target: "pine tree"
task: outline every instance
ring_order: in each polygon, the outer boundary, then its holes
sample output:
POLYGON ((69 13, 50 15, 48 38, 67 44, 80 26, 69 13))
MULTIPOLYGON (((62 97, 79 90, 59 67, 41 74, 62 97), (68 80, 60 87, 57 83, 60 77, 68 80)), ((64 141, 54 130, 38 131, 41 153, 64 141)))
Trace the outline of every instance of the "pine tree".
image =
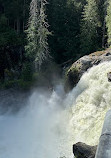
POLYGON ((47 17, 45 13, 45 7, 47 3, 47 1, 45 0, 32 0, 31 4, 30 5, 30 14, 28 28, 26 32, 27 32, 27 38, 28 42, 26 48, 27 54, 29 57, 31 59, 40 67, 45 59, 49 56, 48 45, 47 39, 50 32, 48 30, 48 26, 49 28, 47 21, 47 17))
POLYGON ((51 32, 52 30, 53 36, 50 36, 49 41, 49 43, 51 54, 55 60, 58 64, 61 64, 71 59, 77 59, 80 53, 80 42, 79 38, 80 30, 80 25, 81 13, 83 9, 84 3, 85 5, 85 0, 48 0, 49 3, 47 11, 48 19, 50 27, 51 32))
POLYGON ((97 32, 99 27, 100 27, 101 24, 100 21, 98 14, 99 11, 97 5, 96 0, 87 0, 87 3, 84 8, 83 14, 83 18, 81 24, 81 38, 80 36, 81 40, 81 51, 86 54, 87 53, 93 52, 93 51, 97 50, 99 46, 98 40, 99 36, 98 38, 98 32, 97 32))
POLYGON ((111 0, 108 0, 107 14, 106 19, 107 32, 108 36, 108 45, 111 46, 111 0))
POLYGON ((99 26, 102 26, 98 28, 99 40, 101 43, 101 47, 104 48, 105 48, 106 44, 106 40, 107 42, 106 37, 107 37, 106 34, 107 33, 106 28, 106 21, 107 7, 107 0, 96 0, 97 5, 99 12, 98 13, 101 25, 99 26))

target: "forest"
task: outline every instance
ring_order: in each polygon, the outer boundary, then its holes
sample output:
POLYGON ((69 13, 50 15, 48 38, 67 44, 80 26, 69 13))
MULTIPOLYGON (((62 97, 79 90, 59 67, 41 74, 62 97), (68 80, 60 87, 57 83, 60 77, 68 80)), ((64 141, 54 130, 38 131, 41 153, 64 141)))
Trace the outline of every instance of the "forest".
POLYGON ((52 69, 55 67, 55 63, 63 68, 64 64, 68 62, 68 61, 73 62, 82 56, 93 52, 98 50, 102 50, 110 47, 111 43, 111 0, 46 0, 0 0, 0 87, 4 87, 8 88, 12 86, 17 85, 25 87, 30 84, 36 79, 41 77, 39 76, 45 76, 45 74, 49 68, 52 69))

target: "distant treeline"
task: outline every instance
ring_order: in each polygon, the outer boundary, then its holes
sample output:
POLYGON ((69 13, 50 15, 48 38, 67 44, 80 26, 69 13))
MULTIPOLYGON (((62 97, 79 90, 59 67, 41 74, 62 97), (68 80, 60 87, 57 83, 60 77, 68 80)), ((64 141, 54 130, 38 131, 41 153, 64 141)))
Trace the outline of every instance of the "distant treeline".
MULTIPOLYGON (((44 12, 47 18, 46 17, 48 25, 49 23, 48 30, 50 33, 47 38, 50 55, 53 60, 58 64, 63 65, 61 64, 71 59, 75 60, 84 54, 88 54, 97 50, 105 49, 105 48, 110 46, 111 42, 111 0, 47 0, 48 4, 46 4, 44 12)), ((32 62, 26 54, 25 47, 27 44, 27 38, 26 34, 27 34, 25 30, 27 30, 29 26, 28 21, 29 23, 30 11, 30 4, 33 2, 41 1, 41 5, 44 0, 0 0, 0 79, 3 81, 5 78, 5 71, 7 72, 11 70, 17 71, 21 73, 23 69, 25 63, 32 62)))

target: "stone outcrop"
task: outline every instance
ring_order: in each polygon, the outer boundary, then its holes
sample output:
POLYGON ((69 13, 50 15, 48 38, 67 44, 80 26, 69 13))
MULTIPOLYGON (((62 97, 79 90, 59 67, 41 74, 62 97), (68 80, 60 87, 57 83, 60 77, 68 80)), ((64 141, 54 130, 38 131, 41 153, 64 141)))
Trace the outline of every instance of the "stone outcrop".
POLYGON ((76 85, 80 79, 83 73, 87 71, 90 68, 95 65, 99 65, 97 64, 107 61, 111 61, 111 49, 107 49, 107 50, 95 52, 89 55, 84 56, 82 57, 72 64, 72 65, 68 70, 66 73, 65 88, 66 92, 67 91, 71 90, 75 85, 76 87, 76 85))
POLYGON ((111 72, 109 72, 108 74, 107 72, 107 77, 109 82, 111 82, 111 72))
POLYGON ((73 145, 73 152, 75 157, 78 158, 95 158, 96 150, 97 150, 97 146, 91 146, 87 145, 84 143, 79 142, 73 145))

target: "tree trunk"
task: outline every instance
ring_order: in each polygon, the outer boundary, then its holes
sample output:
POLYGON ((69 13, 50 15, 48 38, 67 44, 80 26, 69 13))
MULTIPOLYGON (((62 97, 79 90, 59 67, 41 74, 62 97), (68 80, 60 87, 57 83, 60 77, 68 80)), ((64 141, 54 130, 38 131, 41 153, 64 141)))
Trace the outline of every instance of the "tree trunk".
POLYGON ((105 20, 104 18, 103 30, 103 31, 102 44, 102 48, 105 48, 105 36, 106 24, 105 20))
POLYGON ((19 35, 20 31, 20 20, 21 19, 17 18, 17 32, 19 35))
POLYGON ((16 30, 16 20, 14 20, 14 30, 16 30))
POLYGON ((26 13, 25 8, 26 3, 25 0, 24 0, 24 4, 23 11, 23 32, 25 29, 25 11, 26 13))

